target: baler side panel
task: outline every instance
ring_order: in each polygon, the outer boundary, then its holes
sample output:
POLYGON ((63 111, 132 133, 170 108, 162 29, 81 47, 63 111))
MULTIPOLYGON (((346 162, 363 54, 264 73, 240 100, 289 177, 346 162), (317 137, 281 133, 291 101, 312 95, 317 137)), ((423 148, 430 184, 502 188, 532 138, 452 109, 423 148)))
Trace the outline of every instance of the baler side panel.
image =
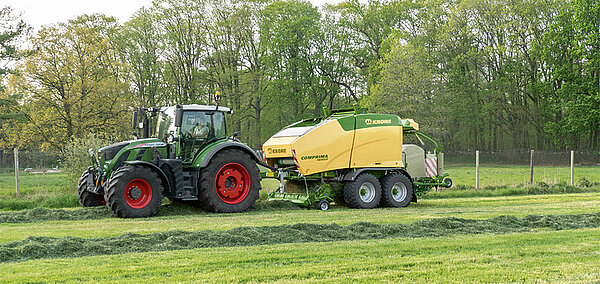
POLYGON ((370 115, 358 115, 356 124, 355 137, 350 166, 351 168, 374 167, 402 167, 402 128, 399 124, 397 116, 389 115, 370 115))
POLYGON ((351 152, 354 135, 354 130, 347 131, 335 119, 323 124, 300 137, 292 143, 292 149, 295 151, 300 173, 304 175, 312 174, 337 169, 348 168, 350 161, 351 152))
POLYGON ((263 144, 263 150, 267 158, 277 158, 292 157, 292 151, 291 146, 292 142, 298 138, 296 135, 291 137, 275 137, 271 138, 263 144))

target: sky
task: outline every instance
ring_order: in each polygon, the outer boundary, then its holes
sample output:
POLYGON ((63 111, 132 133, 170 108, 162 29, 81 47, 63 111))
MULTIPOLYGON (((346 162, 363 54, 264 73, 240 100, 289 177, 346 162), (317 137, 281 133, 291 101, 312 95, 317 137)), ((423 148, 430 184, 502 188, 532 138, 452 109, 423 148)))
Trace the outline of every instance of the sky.
MULTIPOLYGON (((133 13, 143 6, 150 6, 153 0, 56 0, 0 0, 0 7, 9 6, 13 8, 17 13, 21 13, 21 18, 37 31, 41 26, 66 21, 82 14, 98 13, 116 17, 121 22, 127 21, 133 13)), ((315 5, 320 7, 325 3, 337 3, 342 0, 309 0, 315 5)))

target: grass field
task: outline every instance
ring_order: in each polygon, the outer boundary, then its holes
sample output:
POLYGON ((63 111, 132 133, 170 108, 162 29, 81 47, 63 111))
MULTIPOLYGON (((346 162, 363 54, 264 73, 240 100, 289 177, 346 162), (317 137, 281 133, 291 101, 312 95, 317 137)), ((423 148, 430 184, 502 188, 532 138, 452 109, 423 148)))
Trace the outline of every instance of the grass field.
POLYGON ((41 236, 62 237, 66 236, 85 237, 115 236, 125 233, 143 233, 162 232, 172 230, 225 230, 243 226, 267 226, 302 223, 328 224, 333 223, 344 225, 360 222, 370 222, 379 224, 394 223, 408 223, 429 218, 456 217, 474 219, 492 218, 503 215, 521 217, 531 214, 572 214, 596 212, 600 206, 600 193, 583 193, 579 194, 568 194, 474 198, 457 198, 424 200, 405 208, 384 208, 373 210, 362 210, 334 207, 325 212, 298 208, 294 210, 266 211, 251 211, 246 213, 226 214, 218 214, 206 213, 198 209, 195 214, 189 214, 141 219, 118 219, 110 217, 106 219, 71 221, 52 221, 28 223, 0 223, 0 242, 5 242, 23 239, 29 236, 41 236))
POLYGON ((600 230, 596 228, 553 232, 531 232, 500 235, 464 235, 432 238, 367 240, 324 243, 283 244, 275 246, 260 246, 212 248, 76 258, 46 259, 0 264, 1 278, 8 282, 73 282, 84 281, 121 283, 160 282, 260 282, 268 281, 283 282, 372 282, 377 281, 435 283, 496 282, 594 282, 600 280, 600 241, 598 237, 600 230))
MULTIPOLYGON (((500 165, 480 165, 480 187, 491 186, 495 186, 525 184, 530 182, 530 170, 529 166, 500 165)), ((549 184, 554 184, 562 182, 566 183, 570 182, 570 167, 546 166, 534 166, 534 183, 543 182, 549 184)), ((472 165, 451 165, 446 167, 446 172, 450 173, 454 183, 458 185, 475 186, 475 167, 472 165)), ((596 166, 578 166, 573 170, 576 184, 583 178, 593 182, 600 182, 600 167, 596 166)))
MULTIPOLYGON (((49 173, 45 174, 37 173, 20 173, 20 184, 22 197, 31 198, 37 198, 41 196, 46 197, 58 194, 67 193, 73 190, 66 187, 66 175, 63 173, 49 173)), ((529 182, 529 166, 497 165, 480 165, 480 187, 505 185, 510 186, 521 184, 525 184, 529 182)), ((570 180, 570 169, 567 167, 545 166, 535 167, 534 174, 534 183, 543 182, 550 184, 555 184, 561 182, 568 183, 570 180)), ((448 165, 446 169, 453 181, 455 185, 475 186, 475 168, 471 165, 448 165)), ((16 197, 15 188, 15 177, 14 173, 4 173, 0 175, 0 199, 7 199, 16 197)), ((594 182, 600 182, 600 171, 598 166, 579 166, 575 168, 575 181, 577 182, 583 177, 588 180, 594 182)), ((270 188, 276 187, 276 181, 262 184, 270 188)))
MULTIPOLYGON (((286 203, 259 202, 250 212, 231 214, 212 214, 189 206, 164 205, 155 217, 143 219, 117 219, 105 208, 79 208, 72 190, 63 187, 65 174, 22 174, 22 200, 15 200, 13 175, 0 175, 0 282, 166 282, 355 282, 445 282, 600 282, 600 216, 600 187, 569 187, 563 184, 569 180, 568 168, 536 167, 536 183, 545 182, 534 186, 504 186, 520 184, 528 177, 528 167, 510 166, 482 166, 480 173, 483 190, 474 190, 474 169, 469 166, 448 166, 457 188, 430 193, 406 208, 380 208, 372 210, 356 210, 337 205, 326 211, 309 210, 286 203), (64 209, 41 209, 13 210, 35 207, 64 209)), ((595 167, 576 168, 576 177, 583 176, 590 182, 600 182, 600 171, 595 167)), ((265 180, 262 187, 275 188, 278 182, 265 180)))
MULTIPOLYGON (((592 227, 572 230, 560 230, 545 228, 506 233, 460 234, 436 237, 371 239, 229 247, 180 250, 160 249, 165 251, 48 259, 44 257, 32 260, 0 262, 0 279, 9 282, 100 281, 116 282, 213 281, 226 282, 269 281, 333 282, 354 280, 367 282, 374 281, 461 282, 477 280, 483 282, 582 281, 600 281, 600 267, 592 264, 600 261, 600 228, 592 227)), ((163 217, 133 220, 110 218, 70 221, 61 219, 20 223, 0 223, 0 246, 12 241, 25 241, 25 249, 30 241, 29 236, 75 237, 119 237, 116 246, 128 246, 127 233, 147 234, 177 230, 183 232, 220 231, 246 227, 247 233, 254 234, 252 228, 302 223, 347 225, 362 222, 377 224, 408 224, 448 217, 470 219, 482 220, 505 215, 524 217, 531 214, 557 216, 561 214, 595 213, 600 207, 600 193, 542 195, 472 198, 428 199, 406 208, 386 208, 370 210, 355 210, 342 207, 335 207, 325 212, 291 207, 279 210, 258 210, 236 214, 212 214, 176 206, 163 208, 163 217)), ((75 209, 74 214, 82 214, 86 210, 104 210, 106 209, 75 209)), ((0 257, 5 252, 0 247, 0 257)))

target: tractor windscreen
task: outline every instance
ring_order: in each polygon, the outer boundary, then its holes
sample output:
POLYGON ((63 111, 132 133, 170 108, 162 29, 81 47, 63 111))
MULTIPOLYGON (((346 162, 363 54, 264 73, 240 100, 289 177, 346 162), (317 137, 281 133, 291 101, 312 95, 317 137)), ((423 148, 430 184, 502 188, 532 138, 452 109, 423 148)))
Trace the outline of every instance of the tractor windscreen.
POLYGON ((171 107, 165 108, 160 111, 158 116, 157 129, 157 138, 162 139, 166 135, 172 132, 175 136, 176 131, 176 127, 174 126, 175 116, 175 108, 171 107))

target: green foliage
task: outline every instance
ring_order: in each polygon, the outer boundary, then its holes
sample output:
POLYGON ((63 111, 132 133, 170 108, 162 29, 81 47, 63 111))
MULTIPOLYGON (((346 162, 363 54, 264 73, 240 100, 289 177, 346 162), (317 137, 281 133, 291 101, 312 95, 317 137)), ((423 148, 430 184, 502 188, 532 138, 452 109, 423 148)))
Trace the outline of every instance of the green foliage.
POLYGON ((112 144, 113 141, 106 139, 94 134, 89 134, 82 138, 76 139, 64 146, 63 157, 61 160, 60 165, 61 169, 65 172, 65 180, 68 181, 65 185, 71 192, 76 192, 78 181, 83 172, 92 165, 93 161, 88 151, 90 149, 96 151, 102 147, 112 144))
MULTIPOLYGON (((236 110, 229 120, 231 132, 240 132, 241 139, 257 148, 281 127, 301 119, 321 115, 322 108, 341 108, 359 102, 375 111, 391 113, 415 119, 448 150, 562 149, 563 148, 600 150, 600 100, 598 30, 598 0, 462 1, 346 1, 320 9, 305 1, 159 0, 135 13, 129 22, 121 25, 111 18, 99 15, 84 15, 66 23, 45 27, 31 39, 32 54, 19 65, 23 76, 11 76, 6 92, 0 92, 0 107, 11 122, 0 125, 1 147, 41 148, 62 151, 63 145, 90 132, 120 139, 128 132, 126 106, 158 106, 182 103, 214 103, 213 94, 218 90, 223 96, 221 103, 236 110)), ((6 29, 10 45, 24 30, 24 24, 6 29)))
MULTIPOLYGON (((29 27, 24 21, 19 19, 19 16, 15 14, 12 8, 8 6, 0 7, 0 58, 3 62, 0 66, 0 79, 3 79, 6 74, 13 71, 8 66, 5 61, 18 59, 23 55, 21 51, 19 51, 18 45, 21 38, 29 32, 29 27)), ((0 83, 0 92, 3 92, 3 85, 0 83)))
POLYGON ((101 133, 114 136, 122 133, 123 126, 129 121, 124 115, 126 110, 127 86, 121 79, 122 73, 125 68, 119 61, 115 49, 109 44, 108 35, 112 33, 116 25, 115 19, 97 15, 84 15, 68 22, 42 28, 32 40, 34 51, 26 60, 21 69, 22 79, 17 81, 15 88, 26 94, 23 109, 28 119, 20 131, 20 138, 30 143, 41 141, 41 148, 57 151, 64 150, 65 145, 74 139, 85 137, 89 133, 101 133))

